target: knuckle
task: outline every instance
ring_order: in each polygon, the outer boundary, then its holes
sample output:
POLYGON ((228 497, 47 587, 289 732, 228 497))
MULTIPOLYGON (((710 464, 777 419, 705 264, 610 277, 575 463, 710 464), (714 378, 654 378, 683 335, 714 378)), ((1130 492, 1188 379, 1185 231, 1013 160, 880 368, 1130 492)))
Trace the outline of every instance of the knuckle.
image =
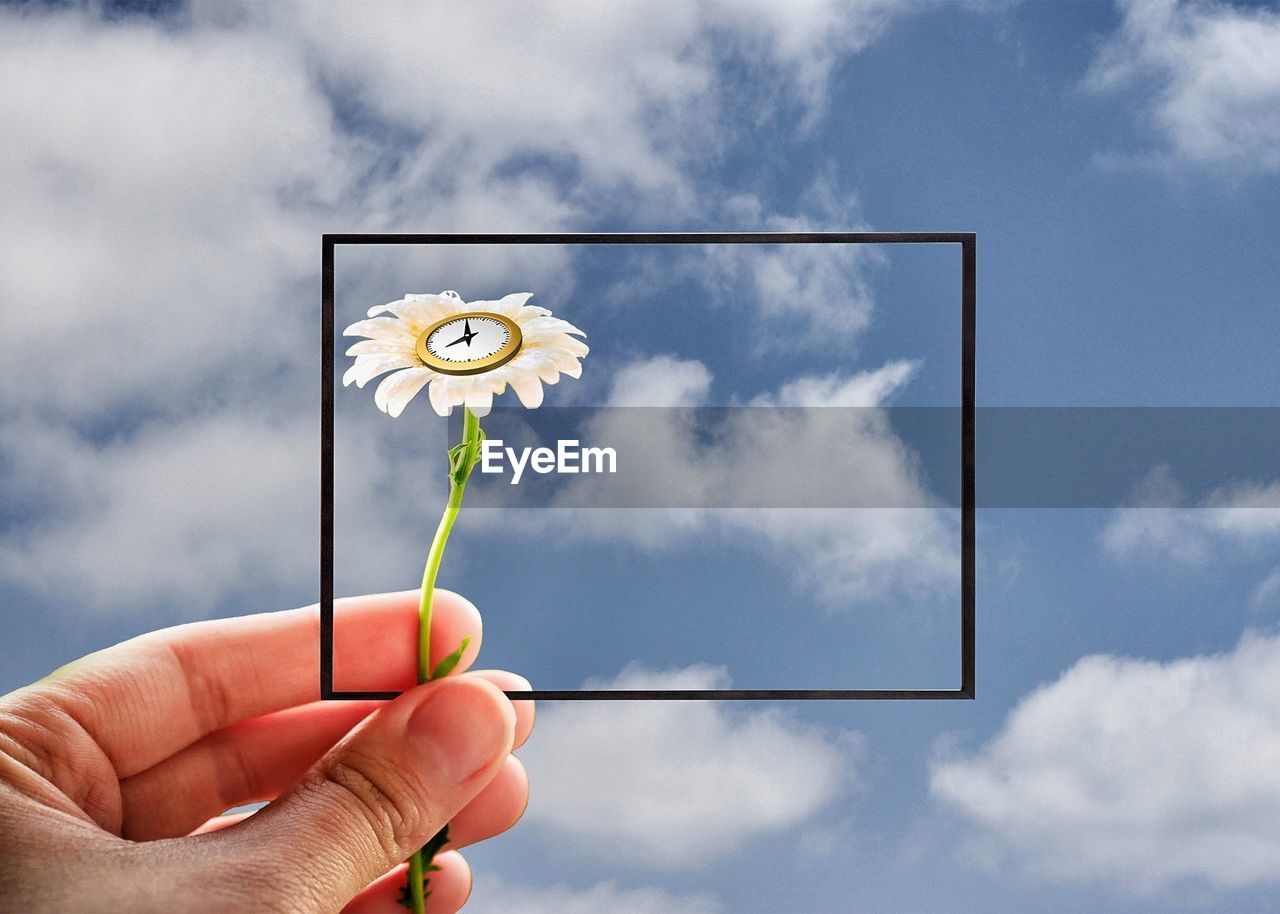
POLYGON ((52 783, 55 777, 55 769, 58 758, 53 748, 60 742, 47 716, 43 714, 16 714, 4 709, 0 714, 0 752, 52 783))
POLYGON ((427 815, 414 800, 414 794, 404 777, 390 766, 357 756, 336 758, 323 769, 324 778, 338 793, 347 807, 358 815, 390 865, 398 863, 414 850, 425 829, 427 815))
MULTIPOLYGON (((45 784, 51 786, 110 831, 119 826, 119 802, 117 790, 104 787, 117 783, 116 771, 109 758, 71 710, 72 700, 61 700, 54 690, 28 689, 17 699, 0 706, 0 755, 32 772, 45 784)), ((50 799, 39 787, 24 780, 26 793, 46 800, 50 799)))
POLYGON ((236 700, 234 683, 239 683, 239 677, 222 677, 209 671, 198 652, 193 648, 181 643, 164 643, 163 649, 177 669, 186 688, 188 702, 202 732, 211 732, 219 729, 233 719, 236 700))

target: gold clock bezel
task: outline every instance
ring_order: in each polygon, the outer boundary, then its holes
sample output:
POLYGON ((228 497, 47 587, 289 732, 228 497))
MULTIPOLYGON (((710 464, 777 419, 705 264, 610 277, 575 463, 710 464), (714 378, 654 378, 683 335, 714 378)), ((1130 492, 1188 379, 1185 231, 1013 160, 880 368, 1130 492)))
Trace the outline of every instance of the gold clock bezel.
POLYGON ((452 375, 468 375, 477 374, 499 367, 512 359, 521 350, 522 336, 519 326, 512 320, 504 315, 485 311, 469 311, 447 316, 431 324, 418 336, 415 349, 417 355, 424 365, 440 373, 452 375), (427 339, 440 327, 458 320, 472 317, 480 317, 498 321, 510 331, 507 343, 495 353, 482 359, 463 363, 452 362, 438 358, 427 349, 427 339))

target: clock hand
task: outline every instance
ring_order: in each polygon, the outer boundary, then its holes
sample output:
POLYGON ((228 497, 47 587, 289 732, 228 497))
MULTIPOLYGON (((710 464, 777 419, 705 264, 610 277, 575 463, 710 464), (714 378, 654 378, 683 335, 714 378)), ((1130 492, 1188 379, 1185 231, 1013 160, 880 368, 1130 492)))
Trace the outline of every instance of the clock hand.
POLYGON ((461 337, 448 344, 446 344, 445 348, 448 348, 459 343, 466 341, 469 347, 470 343, 470 337, 465 334, 461 337))

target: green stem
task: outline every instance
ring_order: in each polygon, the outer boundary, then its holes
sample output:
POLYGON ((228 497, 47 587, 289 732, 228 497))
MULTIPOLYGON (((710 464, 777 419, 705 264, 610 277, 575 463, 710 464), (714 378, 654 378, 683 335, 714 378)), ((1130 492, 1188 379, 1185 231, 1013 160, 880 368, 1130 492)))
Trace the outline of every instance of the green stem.
POLYGON ((425 905, 422 852, 419 850, 414 852, 409 861, 408 876, 407 884, 411 906, 415 914, 424 914, 425 905))
MULTIPOLYGON (((467 481, 471 471, 480 456, 480 447, 483 437, 478 418, 468 408, 464 407, 463 439, 458 448, 450 451, 450 493, 426 560, 422 579, 419 610, 418 661, 417 682, 424 683, 431 679, 430 656, 430 631, 435 582, 451 530, 460 510, 467 481)), ((415 852, 409 860, 408 886, 409 898, 414 914, 424 914, 424 876, 432 862, 437 842, 435 838, 427 846, 432 849, 429 857, 421 849, 415 852)))

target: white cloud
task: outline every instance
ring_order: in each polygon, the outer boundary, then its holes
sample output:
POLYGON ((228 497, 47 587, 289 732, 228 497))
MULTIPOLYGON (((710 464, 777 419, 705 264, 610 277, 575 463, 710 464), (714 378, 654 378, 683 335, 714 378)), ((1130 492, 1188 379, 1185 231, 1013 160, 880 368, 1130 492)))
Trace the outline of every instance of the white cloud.
POLYGON ((1251 482, 1235 484, 1217 489, 1206 498, 1207 522, 1211 529, 1242 539, 1255 540, 1280 535, 1280 482, 1265 484, 1251 482))
POLYGON ((753 399, 750 405, 794 407, 827 406, 853 408, 869 408, 882 405, 911 379, 919 367, 919 362, 900 360, 885 365, 878 369, 847 375, 834 373, 821 377, 802 377, 783 383, 776 395, 764 394, 753 399))
MULTIPOLYGON (((687 299, 692 288, 704 307, 722 309, 728 321, 747 323, 751 330, 748 354, 757 357, 782 353, 793 354, 838 343, 852 359, 860 336, 870 324, 875 305, 872 282, 875 269, 891 262, 882 245, 834 244, 711 244, 660 255, 651 250, 632 251, 626 275, 613 282, 605 299, 619 309, 626 308, 638 291, 650 294, 666 288, 687 299)), ((757 233, 868 231, 856 195, 842 190, 830 170, 823 170, 797 198, 787 214, 769 209, 759 195, 749 193, 730 195, 709 209, 717 219, 707 227, 757 233)))
POLYGON ((95 27, 80 15, 0 16, 0 166, 7 175, 0 212, 0 299, 6 303, 0 357, 12 379, 0 395, 0 409, 34 409, 44 420, 100 418, 104 412, 141 406, 182 415, 214 391, 241 394, 299 358, 294 339, 311 339, 312 312, 298 304, 292 283, 315 273, 319 207, 332 206, 360 168, 359 157, 331 130, 331 113, 292 58, 279 56, 271 40, 256 34, 168 35, 153 27, 95 27))
MULTIPOLYGON (((759 350, 797 348, 839 340, 850 343, 869 325, 874 305, 868 274, 871 267, 885 263, 885 255, 875 246, 852 244, 787 244, 767 247, 736 245, 709 246, 691 261, 696 274, 703 275, 711 268, 713 299, 723 305, 741 307, 742 302, 751 302, 762 330, 756 338, 759 350)), ((840 195, 830 177, 820 176, 803 195, 804 211, 796 216, 766 211, 757 196, 740 194, 726 201, 725 208, 734 224, 767 232, 859 231, 868 229, 858 214, 858 201, 853 195, 840 195)))
MULTIPOLYGON (((581 439, 615 448, 624 467, 615 476, 576 476, 544 509, 486 512, 486 522, 505 531, 536 531, 549 525, 597 540, 617 539, 652 549, 683 548, 689 536, 745 538, 801 585, 830 605, 864 602, 895 594, 916 601, 956 591, 959 578, 958 510, 950 509, 924 485, 916 454, 898 437, 881 406, 909 381, 919 364, 900 360, 866 372, 797 378, 751 401, 751 407, 862 407, 850 410, 742 408, 724 413, 712 436, 695 428, 689 411, 661 409, 605 409, 584 421, 581 439), (838 478, 845 507, 832 506, 831 483, 838 478), (814 471, 780 472, 780 468, 808 465, 814 471)), ((698 406, 706 404, 713 378, 703 363, 662 354, 618 368, 609 404, 698 406)), ((486 490, 500 501, 506 487, 486 490)))
POLYGON ((1126 558, 1143 553, 1167 554, 1182 562, 1195 563, 1204 559, 1207 545, 1194 512, 1184 508, 1185 495, 1168 466, 1158 466, 1151 470, 1136 489, 1129 506, 1115 511, 1103 529, 1101 538, 1105 549, 1115 557, 1126 558))
POLYGON ((824 105, 826 89, 832 70, 842 58, 865 47, 880 33, 891 17, 902 12, 902 4, 880 0, 794 0, 785 4, 766 0, 717 0, 705 5, 705 12, 713 27, 725 28, 742 46, 743 56, 747 62, 763 59, 776 62, 788 72, 790 85, 778 92, 796 93, 804 102, 806 107, 801 127, 811 126, 824 105))
POLYGON ((1270 607, 1280 602, 1280 568, 1276 568, 1261 582, 1255 587, 1251 599, 1251 605, 1258 609, 1270 607))
MULTIPOLYGON (((246 584, 313 582, 316 302, 319 236, 325 230, 551 231, 575 228, 618 212, 668 225, 721 198, 722 190, 689 176, 716 158, 743 111, 818 109, 834 63, 876 35, 889 6, 832 2, 797 4, 540 3, 537 8, 501 4, 198 4, 164 25, 138 15, 107 23, 91 5, 67 10, 0 10, 0 280, 5 326, 0 353, 10 381, 0 389, 5 487, 24 508, 0 535, 3 575, 44 595, 117 606, 187 599, 215 602, 246 584), (758 69, 765 104, 720 79, 722 66, 735 53, 758 69)), ((514 273, 567 284, 565 253, 549 249, 450 261, 451 272, 480 286, 514 273)), ((409 269, 368 254, 363 266, 400 292, 432 287, 432 260, 409 269)), ((394 497, 361 506, 372 517, 397 514, 394 497)), ((385 295, 355 278, 338 295, 385 295)))
MULTIPOLYGON (((556 841, 612 860, 637 859, 655 865, 686 869, 734 852, 753 837, 795 826, 816 816, 852 784, 862 752, 862 737, 850 731, 833 735, 795 719, 777 707, 744 709, 730 704, 699 701, 656 701, 623 703, 569 702, 539 711, 539 736, 519 751, 535 785, 525 819, 533 827, 554 833, 556 841)), ((612 681, 588 680, 583 688, 622 689, 710 689, 730 687, 725 668, 700 665, 664 671, 649 670, 633 663, 612 681)))
POLYGON ((307 595, 315 579, 317 470, 298 459, 299 452, 316 452, 312 428, 295 420, 275 422, 223 413, 199 422, 150 425, 124 440, 95 444, 77 438, 72 432, 27 421, 5 425, 0 445, 22 463, 13 469, 35 491, 56 493, 54 504, 46 504, 40 521, 13 531, 0 548, 0 576, 91 609, 152 606, 160 593, 182 616, 208 609, 213 594, 257 595, 263 599, 307 595))
POLYGON ((510 882, 490 873, 478 875, 465 909, 474 914, 599 914, 603 912, 624 912, 628 914, 719 914, 724 908, 715 897, 704 893, 676 895, 656 887, 623 888, 614 880, 601 881, 585 889, 575 889, 563 883, 545 886, 510 882))
POLYGON ((931 789, 934 796, 977 824, 998 849, 1039 873, 1061 880, 1102 880, 1138 892, 1156 892, 1194 880, 1229 888, 1280 881, 1280 638, 1248 632, 1233 651, 1163 663, 1102 655, 1083 658, 1057 680, 1025 696, 1009 715, 1000 734, 977 752, 940 758, 932 766, 931 789))
POLYGON ((695 360, 685 360, 669 355, 659 355, 629 363, 615 371, 606 405, 610 407, 677 407, 696 406, 707 402, 713 377, 705 365, 695 360))
POLYGON ((1166 465, 1153 468, 1138 488, 1130 506, 1115 511, 1103 530, 1102 541, 1108 552, 1122 559, 1142 554, 1167 555, 1183 563, 1194 564, 1203 562, 1223 549, 1237 550, 1242 546, 1256 546, 1270 541, 1280 534, 1280 483, 1243 482, 1216 488, 1197 501, 1189 500, 1166 465))
POLYGON ((1102 48, 1085 83, 1097 91, 1132 85, 1143 95, 1149 121, 1165 140, 1165 147, 1158 157, 1171 162, 1230 165, 1246 170, 1273 171, 1280 167, 1280 14, 1268 8, 1204 2, 1179 3, 1174 0, 1125 0, 1121 28, 1102 48))

